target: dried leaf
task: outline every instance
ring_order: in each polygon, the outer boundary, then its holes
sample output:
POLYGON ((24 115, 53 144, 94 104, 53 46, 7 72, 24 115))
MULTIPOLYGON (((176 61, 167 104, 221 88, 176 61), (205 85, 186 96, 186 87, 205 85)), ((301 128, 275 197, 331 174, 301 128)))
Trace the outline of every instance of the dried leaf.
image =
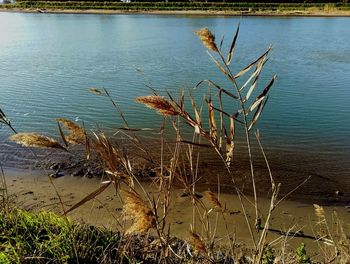
POLYGON ((271 48, 270 48, 265 52, 258 58, 247 66, 234 76, 235 79, 240 77, 250 70, 253 66, 257 63, 270 52, 271 48))
POLYGON ((232 97, 234 99, 239 99, 239 97, 235 95, 234 95, 225 89, 221 87, 221 86, 210 80, 203 80, 199 82, 195 87, 196 88, 202 84, 202 83, 207 82, 212 85, 220 91, 218 92, 222 92, 224 93, 230 97, 232 97))
POLYGON ((240 24, 238 24, 236 32, 232 41, 230 49, 228 54, 226 62, 228 66, 229 65, 233 57, 235 45, 237 40, 238 35, 240 26, 240 24))
POLYGON ((208 54, 215 64, 220 70, 221 71, 225 74, 225 75, 230 76, 229 74, 221 64, 209 53, 211 52, 207 52, 208 54))
POLYGON ((189 91, 189 96, 191 101, 192 107, 194 111, 196 119, 197 124, 200 126, 201 124, 201 118, 199 113, 197 109, 195 101, 191 93, 189 91))
POLYGON ((211 148, 212 146, 208 144, 197 143, 185 140, 181 140, 180 142, 196 146, 203 147, 211 148))
POLYGON ((218 137, 217 133, 217 129, 215 115, 211 98, 209 98, 208 105, 209 123, 210 132, 210 136, 212 140, 216 144, 218 137))
POLYGON ((265 97, 274 83, 276 79, 276 75, 274 76, 273 77, 269 83, 264 89, 263 92, 256 98, 258 99, 262 97, 265 97))
POLYGON ((260 116, 265 106, 268 99, 268 98, 267 96, 266 100, 263 101, 263 99, 260 103, 259 106, 254 114, 252 121, 249 127, 248 128, 249 132, 254 125, 255 125, 258 120, 258 119, 260 116))
MULTIPOLYGON (((230 137, 228 138, 226 138, 226 163, 228 167, 230 167, 232 159, 233 159, 234 145, 235 129, 234 120, 231 116, 230 121, 230 137)), ((225 133, 226 135, 226 132, 225 133)))
POLYGON ((63 132, 59 122, 57 122, 58 127, 60 135, 66 147, 68 146, 68 143, 63 132))
POLYGON ((74 210, 78 208, 84 204, 92 199, 93 199, 105 190, 112 182, 112 181, 103 182, 99 188, 91 193, 74 205, 66 211, 65 211, 64 215, 65 215, 74 210))

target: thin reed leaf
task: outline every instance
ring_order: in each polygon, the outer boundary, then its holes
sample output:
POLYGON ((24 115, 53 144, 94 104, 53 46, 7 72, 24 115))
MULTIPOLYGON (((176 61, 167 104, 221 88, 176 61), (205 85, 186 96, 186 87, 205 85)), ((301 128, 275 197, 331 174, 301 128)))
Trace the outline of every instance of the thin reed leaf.
POLYGON ((206 82, 208 83, 219 90, 219 92, 223 92, 224 93, 230 97, 232 97, 234 99, 239 99, 239 97, 235 95, 234 95, 227 90, 223 88, 222 87, 211 80, 203 80, 199 82, 195 87, 195 88, 199 87, 202 83, 206 82))
POLYGON ((213 142, 215 142, 215 146, 217 143, 217 141, 218 137, 216 121, 215 117, 215 113, 214 111, 212 102, 211 97, 210 97, 208 101, 208 110, 209 120, 210 136, 213 142))
POLYGON ((271 48, 271 47, 266 51, 259 57, 254 61, 244 68, 233 77, 236 79, 242 76, 246 73, 256 64, 264 57, 270 52, 271 48))
POLYGON ((215 64, 220 70, 222 72, 231 79, 231 76, 228 71, 224 68, 224 66, 217 61, 211 54, 211 53, 207 51, 207 52, 209 56, 215 64))
POLYGON ((196 134, 200 134, 200 129, 198 128, 202 126, 202 125, 200 113, 198 112, 196 104, 194 99, 191 93, 192 92, 189 92, 189 96, 191 101, 192 107, 195 114, 196 122, 197 123, 195 127, 195 132, 196 134))
POLYGON ((234 54, 234 50, 236 43, 239 32, 240 26, 240 22, 237 27, 236 32, 233 39, 231 44, 230 49, 227 56, 226 63, 228 65, 230 65, 232 59, 234 54))
POLYGON ((198 143, 194 142, 185 140, 181 140, 178 142, 186 143, 184 144, 189 144, 194 146, 203 147, 211 148, 213 146, 208 144, 198 143))
MULTIPOLYGON (((233 157, 234 148, 234 144, 235 130, 234 120, 231 116, 230 118, 230 135, 228 138, 226 135, 226 160, 225 160, 228 167, 230 167, 233 157)), ((226 133, 226 128, 225 130, 225 135, 226 133)))
POLYGON ((259 98, 265 97, 274 83, 276 79, 276 75, 275 74, 268 84, 264 89, 260 95, 258 96, 257 96, 256 100, 261 99, 259 98))
POLYGON ((251 112, 257 107, 261 105, 261 104, 265 98, 266 97, 260 97, 262 98, 257 98, 257 100, 253 102, 251 106, 250 106, 246 112, 246 116, 247 115, 251 112))
POLYGON ((253 116, 251 123, 248 128, 248 130, 249 132, 254 125, 255 125, 259 118, 268 100, 268 96, 266 99, 261 101, 258 107, 253 116))
POLYGON ((68 147, 68 143, 61 127, 60 123, 58 121, 57 123, 59 132, 62 139, 62 142, 63 140, 65 146, 68 147))
POLYGON ((64 212, 64 216, 65 215, 74 210, 80 207, 87 202, 93 199, 103 192, 103 191, 107 189, 112 182, 113 181, 106 181, 102 183, 100 187, 85 197, 77 203, 70 208, 64 212))

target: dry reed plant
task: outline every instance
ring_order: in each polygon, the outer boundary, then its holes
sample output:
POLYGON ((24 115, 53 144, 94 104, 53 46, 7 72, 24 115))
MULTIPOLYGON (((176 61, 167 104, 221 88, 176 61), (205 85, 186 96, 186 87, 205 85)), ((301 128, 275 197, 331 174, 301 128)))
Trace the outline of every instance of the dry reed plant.
MULTIPOLYGON (((209 92, 201 103, 196 102, 190 91, 188 96, 191 104, 188 110, 185 105, 185 95, 182 89, 178 100, 168 93, 168 99, 156 94, 135 98, 136 102, 143 104, 164 116, 160 129, 160 161, 156 161, 145 144, 136 134, 137 129, 131 128, 118 105, 112 98, 106 89, 90 88, 90 92, 99 96, 105 96, 110 100, 123 122, 123 133, 139 151, 143 159, 157 167, 159 171, 152 181, 158 191, 151 195, 144 190, 140 181, 136 176, 134 167, 127 149, 123 148, 116 138, 112 140, 101 131, 88 133, 85 129, 69 119, 58 118, 57 121, 60 135, 66 147, 51 138, 31 133, 22 133, 9 137, 14 141, 25 146, 34 147, 46 147, 67 150, 68 144, 79 144, 85 146, 86 158, 90 158, 90 153, 94 154, 103 168, 107 179, 95 190, 65 212, 66 214, 86 203, 113 185, 116 193, 124 202, 122 213, 125 219, 131 222, 131 226, 124 232, 128 235, 146 233, 153 228, 160 243, 161 251, 159 263, 166 260, 171 253, 181 261, 182 257, 176 255, 170 242, 171 233, 168 218, 169 213, 172 209, 172 192, 176 182, 181 184, 192 203, 193 211, 190 235, 188 241, 199 255, 205 255, 206 260, 213 263, 217 260, 214 250, 216 249, 218 216, 223 217, 230 243, 230 254, 234 253, 233 237, 225 217, 227 211, 218 198, 220 191, 220 179, 218 179, 218 195, 210 191, 204 193, 211 207, 209 208, 197 196, 197 183, 200 179, 199 170, 200 153, 197 148, 211 148, 218 154, 227 172, 232 178, 233 188, 237 194, 247 226, 238 228, 248 228, 253 247, 252 263, 261 263, 267 243, 267 237, 274 209, 285 197, 278 199, 280 185, 275 183, 268 160, 261 143, 259 132, 254 133, 267 167, 271 186, 270 207, 263 213, 259 206, 251 145, 252 139, 251 134, 263 111, 269 96, 269 92, 275 81, 275 75, 261 88, 258 84, 263 68, 268 59, 270 48, 238 72, 233 74, 230 65, 232 61, 239 31, 238 26, 226 56, 223 55, 223 44, 217 45, 214 34, 207 28, 201 29, 196 32, 214 63, 229 81, 232 87, 226 89, 212 80, 202 80, 194 88, 199 88, 205 84, 209 86, 209 92), (243 128, 245 137, 244 141, 249 159, 250 176, 254 199, 251 203, 244 193, 231 169, 235 153, 236 131, 239 127, 243 128), (165 144, 164 131, 168 120, 175 133, 175 144, 165 144), (181 120, 194 131, 191 141, 182 137, 181 120), (248 216, 247 211, 249 205, 256 211, 253 222, 248 216), (164 160, 164 147, 169 148, 170 156, 169 160, 164 160), (228 108, 223 104, 224 100, 230 100, 231 104, 228 108), (203 109, 207 112, 207 117, 202 116, 203 109), (212 90, 217 91, 217 97, 212 94, 212 90), (138 193, 136 184, 142 189, 138 193), (256 232, 252 229, 255 223, 256 232), (216 211, 216 217, 211 213, 216 211), (247 199, 248 203, 242 201, 247 199)), ((334 238, 322 237, 323 241, 330 238, 337 254, 342 247, 334 238)), ((324 220, 322 226, 327 221, 322 207, 315 206, 317 215, 324 220)), ((0 122, 10 124, 4 113, 0 109, 0 122)))
POLYGON ((70 120, 62 118, 58 118, 56 119, 58 126, 59 130, 62 138, 65 143, 76 144, 81 144, 85 143, 86 139, 86 134, 85 130, 74 122, 70 120), (69 134, 65 136, 63 132, 60 124, 62 124, 69 132, 69 134))
POLYGON ((193 232, 191 232, 188 241, 193 248, 197 251, 202 254, 205 254, 207 252, 205 244, 199 235, 193 232))
POLYGON ((202 41, 205 46, 209 49, 215 52, 219 51, 218 50, 218 49, 215 42, 215 37, 210 31, 208 28, 204 28, 199 30, 198 30, 195 32, 199 37, 202 41))
POLYGON ((155 217, 152 211, 146 203, 137 193, 130 191, 126 191, 122 191, 122 195, 124 199, 123 213, 125 217, 125 219, 133 221, 132 225, 126 232, 126 234, 137 233, 145 233, 150 229, 155 226, 155 217))
MULTIPOLYGON (((202 118, 191 94, 192 109, 195 115, 194 118, 189 112, 185 110, 183 92, 180 96, 179 101, 175 100, 168 92, 169 103, 183 120, 194 129, 194 133, 208 141, 209 145, 204 144, 199 141, 192 141, 182 140, 183 143, 190 144, 196 146, 211 146, 218 154, 223 161, 229 174, 231 174, 230 167, 233 159, 235 142, 235 134, 236 124, 242 125, 245 132, 245 142, 249 160, 250 167, 251 181, 254 197, 255 223, 257 233, 253 232, 252 224, 249 219, 246 212, 246 206, 243 202, 243 194, 236 182, 235 176, 232 176, 232 181, 240 202, 252 240, 255 249, 253 259, 253 263, 259 263, 261 259, 266 242, 266 238, 272 213, 278 203, 277 198, 280 186, 275 184, 270 169, 269 176, 271 180, 272 192, 270 208, 267 214, 266 221, 263 227, 261 227, 262 212, 259 207, 251 146, 251 131, 259 119, 267 102, 269 96, 269 92, 275 81, 276 76, 273 76, 269 82, 258 92, 258 82, 264 66, 267 61, 271 48, 269 48, 260 56, 237 73, 233 73, 229 65, 232 61, 239 30, 238 26, 226 57, 222 52, 222 41, 219 49, 215 41, 214 34, 207 28, 201 29, 195 32, 199 37, 204 45, 208 50, 208 54, 220 71, 225 75, 232 85, 234 93, 224 88, 212 80, 202 80, 196 85, 196 89, 205 84, 218 91, 219 105, 215 107, 210 88, 207 98, 204 102, 208 113, 208 127, 203 125, 202 118), (227 111, 224 107, 223 96, 239 104, 239 109, 227 111), (248 73, 250 73, 243 82, 239 80, 248 73), (263 232, 259 233, 262 228, 263 232), (256 94, 255 98, 252 96, 256 94)), ((265 158, 266 164, 269 168, 269 166, 266 156, 261 145, 261 150, 265 158)), ((212 202, 220 202, 212 196, 209 196, 212 202)), ((137 101, 145 104, 149 107, 145 101, 136 99, 137 101)), ((219 203, 215 203, 217 208, 220 208, 219 203)), ((208 223, 208 220, 202 219, 203 221, 208 223)), ((157 109, 157 107, 153 106, 150 108, 157 109)))
POLYGON ((345 232, 343 224, 335 211, 329 214, 327 214, 322 206, 314 204, 315 214, 318 220, 314 230, 316 239, 318 246, 319 252, 323 259, 324 263, 350 263, 350 240, 346 232, 345 232))
POLYGON ((217 195, 210 191, 207 191, 204 193, 206 197, 214 209, 218 211, 223 211, 224 209, 219 200, 217 196, 217 195))
POLYGON ((27 147, 47 148, 60 149, 67 151, 67 149, 54 139, 41 135, 34 133, 19 133, 9 137, 9 139, 17 143, 27 147))
POLYGON ((178 112, 170 102, 165 99, 163 98, 165 97, 152 95, 150 96, 146 96, 138 97, 136 98, 136 102, 141 103, 152 109, 156 110, 159 113, 166 116, 174 116, 178 115, 178 112))

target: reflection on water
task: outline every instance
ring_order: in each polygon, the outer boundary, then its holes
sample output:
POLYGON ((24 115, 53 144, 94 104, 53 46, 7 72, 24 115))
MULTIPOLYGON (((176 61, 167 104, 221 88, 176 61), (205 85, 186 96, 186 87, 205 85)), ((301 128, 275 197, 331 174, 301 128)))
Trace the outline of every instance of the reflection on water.
MULTIPOLYGON (((261 86, 276 72, 278 79, 271 92, 270 99, 259 125, 267 151, 273 159, 276 166, 306 174, 313 173, 335 179, 346 189, 350 187, 348 158, 350 153, 350 108, 348 103, 350 99, 350 47, 348 43, 350 36, 350 18, 252 18, 171 16, 133 15, 76 15, 0 13, 0 105, 12 120, 18 131, 38 131, 57 135, 54 119, 59 116, 84 122, 87 127, 101 126, 111 129, 121 126, 121 121, 106 99, 88 93, 88 87, 106 87, 123 109, 130 124, 136 127, 159 127, 160 117, 134 102, 134 97, 151 93, 145 84, 150 84, 161 92, 167 90, 176 94, 181 86, 192 87, 203 78, 210 78, 219 83, 228 84, 210 61, 193 31, 205 26, 213 30, 219 40, 224 33, 229 40, 238 22, 242 22, 235 60, 232 67, 237 70, 264 51, 267 46, 273 43, 273 52, 261 79, 261 86), (137 73, 136 69, 142 69, 143 74, 137 73)), ((1 142, 1 153, 14 153, 5 140, 8 135, 6 129, 0 129, 1 142)), ((198 100, 206 89, 194 91, 194 95, 198 100)))

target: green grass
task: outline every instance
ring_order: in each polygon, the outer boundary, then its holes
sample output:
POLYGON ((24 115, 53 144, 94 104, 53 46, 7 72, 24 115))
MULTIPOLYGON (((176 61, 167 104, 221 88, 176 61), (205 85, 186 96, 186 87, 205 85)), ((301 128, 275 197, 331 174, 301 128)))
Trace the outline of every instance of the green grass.
POLYGON ((59 217, 53 213, 47 212, 31 213, 18 209, 14 209, 7 213, 3 212, 0 215, 0 264, 7 263, 77 263, 77 259, 81 263, 102 263, 102 258, 109 258, 114 257, 118 253, 111 251, 107 254, 105 251, 107 247, 116 246, 120 240, 120 235, 112 233, 111 231, 90 226, 74 223, 62 217, 59 217))

